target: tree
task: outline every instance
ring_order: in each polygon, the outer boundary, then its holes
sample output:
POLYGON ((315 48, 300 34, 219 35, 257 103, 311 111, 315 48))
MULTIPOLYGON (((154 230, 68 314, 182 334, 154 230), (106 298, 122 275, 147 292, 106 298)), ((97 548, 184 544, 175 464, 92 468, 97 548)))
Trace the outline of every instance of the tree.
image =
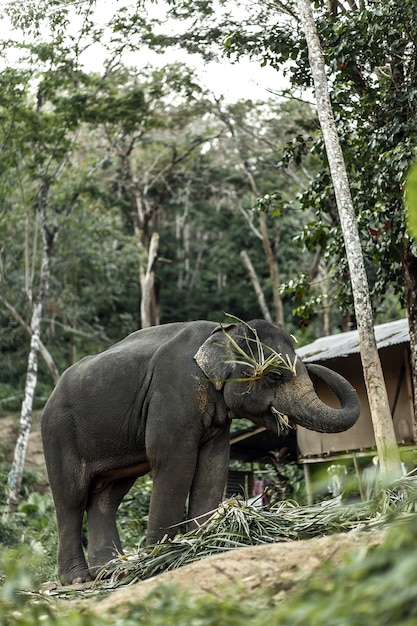
POLYGON ((310 0, 297 0, 298 10, 305 34, 309 53, 309 61, 313 77, 319 117, 322 130, 344 239, 352 286, 359 337, 361 358, 380 464, 382 472, 392 478, 401 476, 401 464, 384 379, 373 328, 373 317, 368 285, 362 254, 360 239, 343 156, 335 124, 328 88, 324 58, 316 28, 310 0))
MULTIPOLYGON (((358 220, 368 273, 372 278, 374 303, 379 306, 387 292, 392 292, 405 307, 409 321, 411 364, 415 391, 417 387, 417 355, 416 351, 417 305, 416 299, 417 261, 415 246, 406 231, 403 199, 405 178, 413 158, 417 129, 416 120, 417 106, 414 87, 414 68, 417 57, 417 10, 414 2, 398 2, 394 1, 383 3, 363 3, 360 7, 355 4, 333 3, 329 12, 324 10, 319 13, 318 26, 332 75, 332 99, 354 196, 358 220)), ((325 233, 323 221, 319 219, 306 238, 312 246, 319 242, 341 268, 338 229, 325 233)), ((333 194, 326 179, 322 177, 305 197, 306 204, 316 197, 331 205, 333 194)), ((351 295, 341 290, 339 300, 345 308, 351 295)), ((414 422, 417 430, 417 417, 414 422)))
MULTIPOLYGON (((227 107, 222 106, 220 100, 216 99, 216 112, 220 119, 225 125, 233 140, 240 163, 240 167, 246 178, 254 203, 259 199, 261 194, 256 181, 256 175, 251 163, 252 151, 249 147, 249 142, 244 140, 248 138, 247 128, 243 133, 244 122, 244 118, 241 113, 239 105, 234 105, 227 107)), ((267 215, 265 211, 259 211, 259 234, 265 254, 269 269, 272 285, 272 296, 274 315, 274 319, 277 325, 284 328, 284 316, 282 300, 279 290, 280 284, 280 277, 279 268, 275 251, 271 244, 267 221, 267 215)), ((247 265, 249 258, 246 251, 246 255, 243 256, 247 265)))
MULTIPOLYGON (((417 389, 417 298, 417 260, 414 244, 405 232, 403 200, 404 181, 414 156, 417 133, 417 104, 414 76, 417 53, 417 6, 413 0, 378 2, 360 2, 339 0, 334 2, 315 2, 317 27, 327 61, 335 119, 355 200, 355 210, 364 251, 366 268, 373 281, 372 297, 374 309, 388 307, 387 293, 398 300, 394 315, 402 315, 400 301, 406 308, 410 329, 411 361, 414 389, 417 389)), ((297 13, 292 2, 260 8, 252 3, 243 19, 232 18, 213 24, 212 3, 205 3, 197 8, 177 4, 173 12, 177 15, 199 12, 193 34, 187 36, 183 44, 191 48, 199 38, 213 45, 215 31, 217 40, 225 41, 226 53, 233 58, 245 55, 279 69, 284 67, 292 89, 304 89, 312 87, 304 38, 297 27, 297 13)), ((323 168, 300 199, 302 206, 316 209, 316 218, 301 232, 300 241, 312 251, 320 249, 335 276, 346 276, 347 266, 342 253, 342 236, 322 138, 317 133, 314 149, 322 158, 323 168)), ((337 297, 330 297, 329 302, 352 316, 352 294, 348 280, 332 281, 337 290, 337 297)), ((303 299, 302 293, 311 283, 307 277, 295 277, 293 282, 298 298, 303 299)), ((311 317, 321 299, 315 295, 306 302, 305 310, 311 317)))
POLYGON ((191 155, 210 139, 210 129, 193 128, 194 120, 200 117, 205 110, 204 96, 193 75, 184 65, 172 64, 160 70, 136 71, 121 69, 111 72, 101 84, 99 98, 95 98, 91 105, 107 142, 107 151, 115 162, 115 167, 108 171, 107 179, 112 176, 114 185, 130 208, 130 218, 141 254, 139 277, 142 291, 141 304, 142 327, 157 325, 160 319, 158 298, 154 288, 154 271, 158 255, 157 221, 163 206, 168 202, 177 172, 186 164, 191 155), (170 99, 175 99, 175 104, 171 104, 170 99))
MULTIPOLYGON (((46 221, 46 208, 51 185, 64 165, 62 159, 58 166, 47 159, 42 163, 36 162, 36 158, 29 159, 28 168, 33 171, 39 168, 40 174, 35 184, 37 188, 33 195, 33 199, 36 203, 36 213, 42 236, 42 253, 38 288, 34 292, 32 283, 27 280, 26 287, 27 295, 31 304, 30 345, 24 397, 21 411, 20 428, 12 468, 9 475, 9 496, 5 516, 16 506, 20 487, 26 450, 31 424, 31 415, 38 368, 38 354, 40 347, 40 323, 42 311, 50 280, 50 255, 58 230, 55 226, 50 231, 46 221)), ((7 70, 1 75, 0 88, 2 93, 1 130, 10 151, 3 156, 3 166, 11 165, 15 166, 18 181, 23 185, 23 164, 17 160, 16 152, 17 144, 21 150, 26 142, 36 144, 45 141, 51 146, 47 138, 48 132, 39 105, 36 111, 27 111, 26 106, 28 95, 28 77, 12 70, 7 70), (13 105, 13 112, 11 116, 7 107, 13 105), (26 86, 24 90, 19 89, 22 83, 26 86), (30 134, 29 142, 26 136, 30 134)), ((66 161, 65 153, 59 157, 66 161)), ((26 197, 22 192, 24 202, 26 197)))
MULTIPOLYGON (((3 136, 3 143, 7 148, 2 155, 2 166, 7 171, 8 183, 12 181, 12 173, 20 191, 20 201, 29 221, 33 219, 34 231, 39 226, 42 242, 39 271, 29 271, 26 257, 26 289, 30 310, 30 346, 24 395, 21 411, 19 432, 9 479, 8 502, 5 513, 6 518, 17 505, 32 418, 32 411, 38 371, 38 356, 41 346, 41 319, 50 285, 52 253, 59 234, 68 219, 79 205, 81 195, 89 184, 92 173, 100 164, 95 163, 91 168, 87 168, 81 180, 74 180, 71 175, 73 153, 79 137, 81 121, 78 107, 68 107, 68 91, 75 83, 79 85, 86 78, 70 64, 65 74, 62 66, 63 56, 56 56, 56 48, 41 45, 30 49, 33 66, 39 61, 51 63, 49 68, 35 84, 31 83, 36 77, 30 71, 7 69, 0 76, 1 107, 0 130, 3 136), (36 86, 36 99, 31 93, 36 86)), ((6 185, 2 190, 4 194, 8 191, 6 185)), ((34 256, 36 260, 37 252, 35 243, 34 256)), ((15 309, 9 305, 12 314, 15 309)))

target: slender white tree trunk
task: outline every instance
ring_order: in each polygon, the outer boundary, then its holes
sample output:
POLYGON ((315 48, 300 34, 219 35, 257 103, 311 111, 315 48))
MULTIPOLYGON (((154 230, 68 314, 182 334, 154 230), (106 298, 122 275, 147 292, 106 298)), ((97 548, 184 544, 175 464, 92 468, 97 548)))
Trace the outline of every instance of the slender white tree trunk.
POLYGON ((373 316, 358 229, 343 156, 336 128, 329 94, 323 53, 317 31, 310 0, 297 0, 298 12, 305 33, 309 55, 309 62, 313 77, 319 118, 326 148, 333 185, 343 233, 352 286, 359 337, 362 363, 381 470, 383 474, 393 478, 401 476, 401 465, 386 388, 374 333, 373 316))
POLYGON ((31 338, 24 397, 22 404, 19 431, 14 453, 14 456, 11 469, 8 477, 8 499, 6 509, 3 516, 3 520, 7 520, 9 516, 17 507, 19 500, 19 494, 23 476, 23 472, 29 438, 32 422, 32 410, 37 380, 38 364, 38 357, 40 346, 40 323, 42 311, 42 303, 37 302, 33 308, 31 324, 31 338))
MULTIPOLYGON (((57 219, 52 219, 49 227, 47 221, 47 212, 48 200, 52 183, 57 180, 68 164, 72 151, 72 146, 77 141, 80 126, 74 132, 71 146, 60 163, 52 173, 48 170, 49 164, 40 180, 39 196, 36 216, 42 237, 43 248, 38 291, 33 296, 32 288, 34 273, 34 264, 32 264, 32 274, 29 269, 29 249, 26 241, 25 246, 26 268, 26 290, 32 307, 31 324, 28 330, 31 337, 24 397, 22 405, 19 432, 8 482, 8 493, 7 502, 3 515, 3 520, 7 520, 18 504, 19 496, 32 421, 32 411, 37 379, 39 352, 43 355, 53 376, 58 377, 58 372, 48 352, 41 342, 41 322, 43 309, 49 288, 51 273, 51 261, 52 251, 63 223, 58 224, 57 219)), ((72 204, 66 212, 67 218, 72 213, 77 205, 78 199, 82 189, 82 184, 73 196, 72 204)), ((85 175, 85 180, 89 180, 94 172, 99 169, 107 155, 95 163, 85 175)), ((33 255, 36 256, 36 238, 35 238, 33 255)), ((10 306, 9 311, 14 314, 14 309, 10 306)), ((21 323, 16 313, 14 317, 21 323)))
MULTIPOLYGON (((57 383, 60 376, 60 374, 51 354, 47 349, 45 345, 40 340, 39 345, 39 351, 44 361, 50 372, 52 377, 55 384, 57 383)), ((32 333, 31 327, 30 327, 11 304, 4 298, 0 294, 0 302, 11 315, 15 321, 16 321, 20 324, 27 334, 31 337, 32 333)))
POLYGON ((8 479, 8 493, 6 506, 3 515, 3 521, 7 520, 16 508, 19 501, 19 494, 22 480, 26 454, 32 423, 32 411, 37 379, 40 344, 42 311, 49 287, 51 268, 51 250, 58 234, 58 227, 49 232, 46 222, 45 211, 49 187, 46 183, 42 189, 39 203, 38 214, 43 240, 43 250, 38 293, 33 297, 30 291, 29 295, 32 300, 32 311, 30 329, 31 337, 24 397, 22 404, 19 431, 12 464, 8 479))

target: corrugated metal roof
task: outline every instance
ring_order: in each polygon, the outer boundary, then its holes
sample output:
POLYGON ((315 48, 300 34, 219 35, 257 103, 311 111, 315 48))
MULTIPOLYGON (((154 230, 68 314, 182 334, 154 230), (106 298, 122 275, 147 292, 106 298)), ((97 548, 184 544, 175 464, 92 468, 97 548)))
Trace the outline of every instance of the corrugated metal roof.
MULTIPOLYGON (((317 362, 335 358, 345 357, 354 353, 359 353, 359 340, 358 331, 354 330, 320 338, 305 346, 295 349, 298 356, 305 362, 317 362)), ((409 331, 408 319, 407 318, 374 326, 376 340, 378 349, 384 348, 392 345, 409 342, 409 331)))

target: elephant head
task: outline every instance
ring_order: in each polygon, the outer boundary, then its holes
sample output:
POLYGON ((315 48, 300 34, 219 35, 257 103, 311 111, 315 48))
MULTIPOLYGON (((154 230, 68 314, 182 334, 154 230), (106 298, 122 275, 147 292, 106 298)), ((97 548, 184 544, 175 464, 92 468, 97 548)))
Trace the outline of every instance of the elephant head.
POLYGON ((194 358, 206 376, 223 396, 231 417, 246 418, 275 432, 277 428, 277 415, 286 416, 293 422, 309 429, 326 433, 335 433, 347 430, 357 421, 360 413, 360 402, 355 390, 345 378, 328 368, 317 365, 304 365, 296 356, 290 337, 281 329, 263 320, 254 320, 250 322, 217 327, 199 349, 194 358), (309 372, 323 379, 335 394, 341 405, 340 409, 331 408, 320 400, 315 391, 309 372))

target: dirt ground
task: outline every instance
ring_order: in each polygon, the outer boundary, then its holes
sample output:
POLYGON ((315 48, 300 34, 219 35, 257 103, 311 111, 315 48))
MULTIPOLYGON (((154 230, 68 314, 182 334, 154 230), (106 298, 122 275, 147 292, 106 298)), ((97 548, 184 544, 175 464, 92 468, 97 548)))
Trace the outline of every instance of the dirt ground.
MULTIPOLYGON (((292 542, 281 542, 234 550, 218 555, 211 556, 173 571, 166 572, 150 579, 108 593, 105 597, 95 594, 90 585, 80 585, 79 587, 63 588, 55 582, 47 583, 44 587, 44 593, 61 607, 79 606, 92 608, 97 613, 102 615, 114 609, 133 602, 139 602, 160 584, 174 586, 180 590, 192 594, 208 593, 216 597, 229 587, 238 587, 244 595, 254 594, 261 590, 270 590, 276 602, 280 601, 299 588, 305 579, 314 573, 317 568, 326 561, 335 566, 342 562, 347 554, 367 549, 380 543, 384 536, 382 532, 366 532, 352 531, 348 533, 292 542), (69 595, 69 590, 81 592, 69 595), (86 594, 87 589, 91 591, 91 595, 86 594)), ((41 438, 39 432, 36 428, 31 434, 27 454, 27 466, 42 468, 44 464, 41 438)), ((0 422, 0 430, 2 443, 9 437, 15 441, 16 433, 16 421, 11 418, 2 418, 0 422)))
POLYGON ((323 563, 328 560, 333 566, 341 563, 348 553, 359 551, 381 543, 383 533, 371 533, 351 532, 344 534, 286 543, 281 542, 233 550, 219 555, 211 556, 173 571, 164 573, 152 578, 113 592, 94 607, 95 612, 101 615, 127 604, 140 602, 156 587, 161 584, 173 586, 182 591, 194 594, 206 593, 218 597, 229 587, 238 587, 241 593, 247 597, 260 591, 270 590, 276 603, 283 601, 300 587, 305 579, 312 574, 323 563))
POLYGON ((240 597, 248 598, 262 591, 268 591, 273 598, 274 603, 284 602, 292 594, 301 588, 305 580, 311 576, 323 564, 328 564, 332 567, 337 567, 349 555, 367 551, 382 542, 384 535, 383 531, 363 532, 352 531, 348 533, 292 542, 282 542, 239 549, 208 557, 196 562, 126 587, 106 592, 105 585, 99 595, 90 582, 79 586, 62 587, 55 582, 47 583, 44 587, 44 592, 55 605, 58 611, 87 608, 102 616, 114 613, 121 614, 129 605, 141 603, 153 590, 162 585, 172 587, 191 596, 206 594, 218 599, 229 592, 238 593, 240 597))

